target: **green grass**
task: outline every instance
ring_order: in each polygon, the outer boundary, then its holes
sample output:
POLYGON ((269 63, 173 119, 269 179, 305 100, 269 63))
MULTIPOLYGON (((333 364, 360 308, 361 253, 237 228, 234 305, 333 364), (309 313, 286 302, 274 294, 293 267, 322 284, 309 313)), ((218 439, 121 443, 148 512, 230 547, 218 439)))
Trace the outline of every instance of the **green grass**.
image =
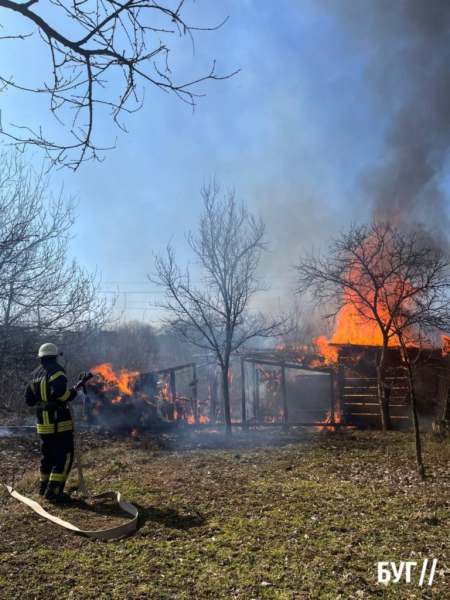
MULTIPOLYGON (((74 535, 42 519, 21 504, 3 495, 0 504, 0 599, 72 598, 81 600, 188 599, 308 599, 327 600, 359 598, 406 599, 449 598, 450 445, 427 438, 423 450, 430 479, 426 484, 417 480, 412 459, 412 436, 404 433, 390 433, 384 441, 379 433, 345 433, 335 434, 292 434, 276 439, 263 434, 236 437, 232 444, 217 435, 200 434, 185 442, 155 441, 149 438, 120 438, 87 436, 83 443, 88 486, 94 493, 113 489, 121 491, 126 499, 140 506, 140 528, 130 537, 106 543, 74 535), (421 560, 435 557, 439 560, 433 587, 418 588, 418 575, 413 575, 414 583, 377 584, 377 561, 421 560)), ((35 469, 38 457, 33 439, 22 440, 20 449, 15 438, 2 438, 0 447, 8 469, 26 467, 17 489, 31 495, 37 482, 35 469)), ((122 520, 116 509, 93 503, 87 511, 81 505, 51 509, 81 527, 108 527, 122 520)))

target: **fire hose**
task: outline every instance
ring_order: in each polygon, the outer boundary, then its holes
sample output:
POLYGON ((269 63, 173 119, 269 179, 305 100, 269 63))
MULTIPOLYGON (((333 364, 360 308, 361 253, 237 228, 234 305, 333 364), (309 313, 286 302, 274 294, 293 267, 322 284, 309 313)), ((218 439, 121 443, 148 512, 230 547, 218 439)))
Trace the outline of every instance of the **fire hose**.
MULTIPOLYGON (((108 540, 120 537, 129 533, 136 529, 138 520, 138 509, 133 505, 124 500, 119 492, 113 491, 104 492, 99 494, 90 494, 85 483, 75 421, 75 415, 70 403, 69 408, 73 424, 75 453, 79 483, 79 487, 84 497, 91 499, 111 499, 115 500, 122 510, 131 515, 132 519, 121 525, 108 529, 93 531, 83 530, 68 522, 46 511, 39 503, 28 498, 20 494, 10 486, 6 487, 11 496, 33 509, 36 513, 58 525, 79 534, 92 538, 103 540, 108 540)), ((83 388, 84 393, 86 393, 86 381, 93 376, 89 373, 83 376, 77 386, 83 388)))

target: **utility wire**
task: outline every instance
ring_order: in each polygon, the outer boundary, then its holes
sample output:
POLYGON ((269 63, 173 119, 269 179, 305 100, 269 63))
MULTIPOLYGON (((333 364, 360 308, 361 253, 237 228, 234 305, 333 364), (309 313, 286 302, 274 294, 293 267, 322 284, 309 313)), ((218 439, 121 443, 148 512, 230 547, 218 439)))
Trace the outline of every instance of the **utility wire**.
MULTIPOLYGON (((104 290, 100 290, 101 293, 110 294, 141 294, 145 295, 152 294, 164 294, 167 292, 161 291, 122 291, 104 290)), ((273 287, 275 288, 271 288, 268 290, 261 290, 255 293, 269 292, 273 290, 283 290, 286 288, 280 287, 273 287)))
MULTIPOLYGON (((107 284, 150 284, 155 283, 149 280, 142 280, 138 281, 102 281, 102 283, 107 284)), ((285 276, 281 276, 279 277, 264 277, 261 279, 269 280, 292 279, 292 277, 285 276)), ((192 283, 201 283, 201 281, 199 280, 192 280, 192 283)))

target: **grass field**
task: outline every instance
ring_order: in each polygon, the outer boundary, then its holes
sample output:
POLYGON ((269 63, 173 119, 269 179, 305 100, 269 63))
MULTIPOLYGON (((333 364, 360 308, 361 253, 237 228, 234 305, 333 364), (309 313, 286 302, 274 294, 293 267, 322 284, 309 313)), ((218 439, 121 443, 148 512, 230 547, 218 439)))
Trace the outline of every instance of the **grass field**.
MULTIPOLYGON (((429 476, 425 484, 417 480, 412 459, 412 435, 393 432, 383 438, 381 434, 357 432, 272 434, 256 432, 229 442, 217 434, 199 433, 182 440, 166 437, 117 437, 87 434, 82 442, 88 487, 94 492, 117 490, 140 508, 139 530, 127 538, 105 543, 74 535, 43 519, 5 493, 0 492, 0 599, 158 599, 284 599, 358 599, 363 598, 404 599, 449 598, 450 552, 450 443, 425 438, 424 456, 429 476), (377 584, 377 561, 422 561, 436 557, 438 564, 433 586, 418 587, 419 572, 413 571, 413 583, 377 584)), ((35 494, 37 483, 38 446, 35 436, 0 437, 3 482, 11 481, 13 471, 18 490, 28 495, 35 494)), ((84 529, 108 527, 124 519, 113 506, 79 501, 71 505, 50 508, 54 512, 84 529)), ((77 485, 74 474, 68 484, 77 485)))

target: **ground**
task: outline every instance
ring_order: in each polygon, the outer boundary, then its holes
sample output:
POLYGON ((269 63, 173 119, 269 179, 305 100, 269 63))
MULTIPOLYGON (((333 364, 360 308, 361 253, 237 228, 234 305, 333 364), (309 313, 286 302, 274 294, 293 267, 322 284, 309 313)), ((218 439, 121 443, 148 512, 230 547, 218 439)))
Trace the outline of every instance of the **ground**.
MULTIPOLYGON (((19 502, 0 491, 0 598, 12 600, 67 598, 75 600, 270 599, 296 600, 449 598, 450 442, 426 436, 424 453, 429 477, 423 484, 416 478, 412 453, 412 435, 396 432, 384 436, 371 432, 311 433, 297 431, 290 434, 262 432, 236 435, 231 443, 217 433, 199 432, 182 439, 175 437, 84 435, 82 443, 88 488, 96 492, 116 489, 140 508, 139 529, 127 538, 106 542, 92 540, 73 534, 41 518, 19 502), (377 561, 418 561, 410 583, 377 584, 377 561), (418 587, 422 559, 437 557, 438 563, 433 586, 418 587)), ((37 483, 36 470, 39 454, 35 436, 0 437, 3 482, 15 480, 17 489, 28 495, 34 495, 37 483)), ((72 506, 50 508, 57 514, 85 529, 107 527, 124 520, 114 507, 78 501, 72 506)), ((76 485, 75 473, 68 485, 76 485)))

